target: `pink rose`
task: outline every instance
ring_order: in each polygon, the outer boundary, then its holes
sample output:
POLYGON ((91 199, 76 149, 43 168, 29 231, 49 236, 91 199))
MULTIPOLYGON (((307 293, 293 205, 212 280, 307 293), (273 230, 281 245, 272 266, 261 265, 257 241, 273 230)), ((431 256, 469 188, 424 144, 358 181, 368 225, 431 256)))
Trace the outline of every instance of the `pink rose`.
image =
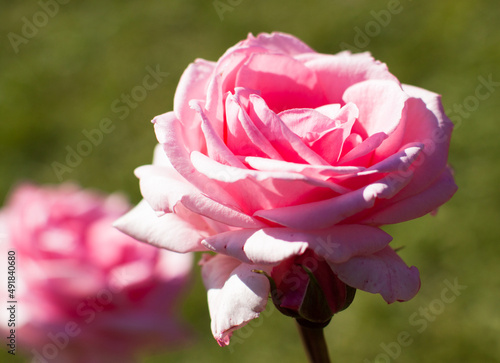
POLYGON ((117 223, 117 227, 136 238, 167 249, 179 252, 210 250, 218 254, 205 258, 202 272, 207 287, 213 334, 221 345, 228 344, 232 331, 258 316, 265 307, 270 289, 266 276, 252 272, 258 268, 279 281, 287 270, 282 268, 306 253, 314 253, 317 268, 328 266, 335 277, 332 286, 340 282, 354 288, 380 294, 388 303, 411 299, 420 288, 418 269, 407 266, 389 245, 392 237, 377 227, 382 225, 402 222, 428 214, 450 199, 457 189, 447 162, 452 124, 444 113, 439 95, 413 86, 403 85, 388 70, 386 65, 373 59, 369 53, 328 55, 317 53, 295 37, 280 32, 249 37, 229 49, 216 63, 198 59, 185 70, 175 94, 173 111, 156 117, 153 121, 160 147, 156 150, 153 164, 136 169, 144 201, 117 223))
MULTIPOLYGON (((1 291, 3 302, 16 299, 16 351, 20 350, 38 362, 135 362, 134 355, 145 349, 169 346, 185 341, 187 331, 174 315, 174 304, 185 285, 192 266, 192 255, 182 255, 160 250, 138 242, 111 227, 113 221, 128 210, 129 206, 122 197, 115 195, 106 197, 68 185, 41 188, 33 185, 22 185, 16 189, 0 215, 0 223, 2 234, 2 258, 7 259, 7 251, 15 251, 15 285, 14 298, 5 296, 7 285, 1 291)), ((6 337, 9 330, 2 330, 2 336, 6 337)), ((10 329, 3 323, 0 329, 10 329)))

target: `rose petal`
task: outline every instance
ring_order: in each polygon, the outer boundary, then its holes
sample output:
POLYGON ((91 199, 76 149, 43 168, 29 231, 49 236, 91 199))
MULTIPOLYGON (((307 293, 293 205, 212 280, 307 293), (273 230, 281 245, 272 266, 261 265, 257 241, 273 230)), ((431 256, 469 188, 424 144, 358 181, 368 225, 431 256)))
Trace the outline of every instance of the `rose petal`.
POLYGON ((405 135, 402 141, 404 143, 419 142, 424 144, 424 151, 419 161, 419 167, 414 170, 415 176, 412 182, 401 195, 402 198, 418 193, 424 190, 436 180, 444 169, 447 163, 449 146, 453 125, 443 111, 440 96, 434 93, 417 88, 405 86, 405 91, 411 95, 414 94, 423 97, 423 99, 411 98, 408 101, 408 116, 405 135))
POLYGON ((355 174, 366 170, 367 168, 351 166, 336 166, 318 165, 302 164, 270 159, 255 157, 247 157, 243 160, 254 169, 264 171, 276 171, 293 172, 306 175, 317 175, 334 176, 355 174))
POLYGON ((292 132, 276 114, 270 110, 263 98, 257 95, 250 95, 249 116, 257 127, 283 158, 288 161, 300 163, 308 163, 314 165, 329 165, 326 161, 308 147, 296 134, 292 132))
POLYGON ((304 53, 316 52, 303 42, 295 37, 288 34, 278 32, 274 32, 270 34, 262 33, 255 37, 250 33, 247 39, 237 44, 237 47, 261 47, 266 49, 266 51, 282 53, 292 56, 304 53))
POLYGON ((319 112, 328 117, 333 119, 338 113, 341 108, 341 105, 337 103, 333 104, 328 104, 315 108, 315 111, 319 112))
POLYGON ((356 256, 363 256, 370 255, 384 248, 391 242, 392 238, 389 234, 378 228, 370 226, 353 224, 351 225, 338 225, 328 229, 315 233, 315 238, 308 241, 309 243, 309 248, 313 249, 317 254, 329 262, 334 263, 343 263, 356 256))
MULTIPOLYGON (((404 122, 405 113, 403 111, 405 107, 405 103, 408 97, 399 84, 393 81, 381 80, 370 80, 355 84, 345 91, 342 99, 346 102, 353 102, 359 108, 359 115, 358 122, 366 132, 368 137, 381 131, 388 135, 395 133, 400 124, 404 122)), ((397 145, 397 150, 400 147, 403 129, 398 133, 398 137, 390 141, 397 145)))
POLYGON ((312 140, 311 134, 316 134, 318 135, 326 131, 333 129, 339 125, 335 121, 335 117, 338 113, 332 117, 326 116, 322 113, 313 109, 307 108, 293 108, 291 109, 282 111, 277 115, 285 124, 288 128, 302 139, 307 142, 312 140))
POLYGON ((145 242, 158 247, 181 253, 206 250, 201 243, 203 235, 190 224, 175 214, 168 213, 158 217, 155 212, 144 199, 137 206, 114 222, 113 226, 123 232, 140 241, 145 242))
POLYGON ((419 143, 413 143, 415 144, 405 145, 404 149, 371 166, 364 171, 359 173, 360 174, 364 173, 368 174, 374 171, 381 173, 386 173, 398 171, 405 172, 419 156, 424 149, 424 145, 419 143))
POLYGON ((245 168, 244 164, 238 159, 222 140, 213 127, 207 116, 200 105, 200 101, 191 101, 191 106, 200 116, 202 121, 201 126, 206 142, 208 155, 215 160, 224 164, 242 168, 245 168))
POLYGON ((346 51, 335 55, 329 55, 321 54, 306 62, 304 65, 315 72, 327 98, 326 103, 340 103, 345 90, 352 85, 370 79, 388 80, 399 84, 399 81, 388 70, 386 64, 375 60, 368 52, 356 54, 352 54, 346 51))
POLYGON ((188 106, 191 99, 205 99, 206 91, 210 76, 215 68, 216 63, 201 59, 197 59, 194 63, 190 64, 184 72, 181 77, 174 96, 174 111, 177 118, 183 122, 183 124, 189 127, 193 122, 196 113, 188 106))
MULTIPOLYGON (((352 175, 342 175, 337 177, 337 181, 342 185, 348 186, 353 189, 357 189, 369 184, 377 182, 380 178, 389 173, 392 173, 388 177, 398 184, 405 186, 410 183, 413 177, 413 164, 422 153, 424 145, 422 144, 415 144, 413 145, 406 145, 404 149, 399 152, 394 154, 378 163, 364 170, 352 175)), ((400 186, 398 190, 402 189, 400 186)))
POLYGON ((232 52, 228 52, 219 59, 211 81, 208 87, 206 98, 206 108, 208 112, 214 116, 213 126, 219 136, 223 137, 224 127, 224 111, 225 95, 229 92, 234 92, 236 79, 239 70, 252 51, 260 51, 257 49, 236 49, 232 52))
POLYGON ((309 109, 293 109, 282 112, 278 115, 283 121, 292 131, 303 139, 317 154, 322 156, 325 160, 331 164, 335 164, 342 149, 344 140, 349 136, 352 127, 359 113, 357 108, 353 103, 348 103, 330 118, 317 111, 309 109))
POLYGON ((262 264, 271 265, 276 264, 289 257, 304 253, 308 246, 307 242, 293 242, 293 238, 297 233, 287 229, 273 228, 266 228, 257 230, 240 230, 223 233, 208 237, 202 241, 203 245, 216 252, 221 253, 236 258, 245 263, 262 264))
MULTIPOLYGON (((191 209, 196 204, 210 214, 209 218, 214 217, 219 209, 225 215, 224 219, 232 215, 241 221, 248 227, 251 225, 255 226, 259 224, 247 216, 243 215, 238 211, 234 209, 237 204, 231 195, 228 193, 216 183, 197 171, 193 166, 190 159, 189 154, 185 147, 186 143, 184 138, 181 123, 170 113, 156 117, 154 120, 155 126, 155 131, 158 139, 171 163, 177 172, 181 175, 193 186, 210 197, 205 199, 208 208, 203 208, 202 198, 199 198, 200 204, 194 200, 186 201, 191 204, 191 209), (250 225, 246 224, 250 221, 250 225)), ((155 208, 151 200, 147 201, 155 208)), ((189 194, 198 196, 197 192, 189 194)), ((157 192, 150 190, 153 194, 157 192)), ((168 184, 163 186, 165 188, 168 184)))
POLYGON ((311 203, 267 210, 261 210, 254 213, 254 217, 259 217, 287 227, 308 230, 328 228, 336 224, 345 219, 372 207, 377 199, 391 198, 406 185, 410 178, 408 178, 402 181, 389 175, 378 181, 349 193, 340 196, 311 203))
MULTIPOLYGON (((380 132, 372 135, 367 138, 355 146, 351 148, 345 148, 345 150, 350 150, 338 160, 338 165, 357 165, 364 164, 360 159, 365 156, 371 156, 371 153, 378 148, 387 137, 388 136, 384 132, 380 132)), ((356 134, 351 134, 351 136, 355 135, 360 136, 356 134)))
POLYGON ((218 163, 204 155, 194 151, 191 155, 191 161, 196 170, 208 178, 219 183, 220 187, 234 195, 240 209, 246 213, 251 214, 260 209, 276 208, 291 205, 306 203, 330 196, 337 195, 340 188, 334 183, 295 173, 259 171, 232 167, 218 163))
POLYGON ((349 167, 339 167, 291 163, 283 161, 253 157, 246 157, 245 162, 252 168, 259 171, 284 172, 289 173, 296 173, 305 177, 308 177, 312 180, 316 180, 316 185, 327 187, 340 194, 344 194, 353 190, 342 186, 335 181, 336 178, 343 179, 349 175, 359 173, 365 170, 365 168, 349 167), (324 181, 326 183, 321 183, 320 181, 324 181))
POLYGON ((425 190, 420 193, 402 200, 388 200, 386 204, 381 204, 380 208, 368 217, 361 222, 363 223, 378 225, 399 223, 417 218, 431 212, 449 200, 457 190, 457 187, 450 169, 447 167, 437 180, 425 190))
POLYGON ((232 226, 247 228, 262 226, 260 222, 248 215, 233 207, 222 204, 208 197, 188 183, 182 181, 179 177, 175 177, 175 173, 168 169, 151 166, 143 166, 135 170, 140 180, 141 193, 155 211, 178 212, 179 204, 196 213, 222 223, 232 226))
POLYGON ((261 312, 265 309, 270 289, 268 280, 265 276, 253 272, 254 269, 266 270, 266 268, 256 265, 249 265, 227 256, 219 255, 212 257, 202 259, 202 277, 207 290, 212 332, 220 347, 228 344, 233 331, 245 325, 251 320, 257 318, 261 312))
POLYGON ((237 88, 235 95, 229 95, 226 99, 226 116, 227 132, 226 141, 229 148, 239 155, 250 156, 248 155, 267 157, 273 159, 282 160, 282 157, 254 124, 241 104, 243 97, 248 96, 241 94, 250 92, 246 89, 237 88))
POLYGON ((270 228, 232 231, 208 237, 202 241, 203 245, 215 252, 234 257, 245 263, 254 263, 266 265, 275 265, 290 257, 303 254, 307 248, 311 248, 320 256, 333 263, 343 263, 355 256, 368 255, 383 249, 393 239, 390 235, 378 228, 364 225, 338 225, 328 229, 317 231, 302 231, 285 228, 270 228))
POLYGON ((389 303, 397 301, 407 301, 414 297, 420 288, 420 281, 418 269, 413 266, 409 268, 394 250, 388 246, 380 251, 370 255, 354 257, 342 264, 337 264, 329 263, 332 269, 342 281, 348 285, 358 289, 373 293, 380 293, 385 300, 389 303))
POLYGON ((288 56, 276 54, 253 53, 240 69, 236 81, 235 86, 259 90, 262 97, 273 111, 278 112, 286 109, 295 108, 314 108, 326 104, 321 89, 317 87, 318 83, 315 73, 306 67, 301 63, 288 56))

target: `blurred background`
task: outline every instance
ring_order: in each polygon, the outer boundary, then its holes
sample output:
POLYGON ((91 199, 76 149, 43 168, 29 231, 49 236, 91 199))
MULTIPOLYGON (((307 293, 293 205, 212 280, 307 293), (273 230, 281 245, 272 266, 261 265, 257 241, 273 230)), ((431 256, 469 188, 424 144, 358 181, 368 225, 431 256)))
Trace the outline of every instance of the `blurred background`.
MULTIPOLYGON (((385 229, 394 236, 393 247, 406 246, 400 253, 408 264, 417 266, 421 272, 422 286, 420 293, 410 302, 387 305, 380 296, 360 292, 349 309, 335 316, 325 332, 334 362, 500 362, 500 316, 498 312, 500 297, 500 161, 499 125, 500 105, 500 8, 495 0, 431 0, 274 1, 252 0, 114 1, 1 1, 0 19, 1 50, 0 57, 0 202, 4 201, 13 185, 24 180, 50 184, 76 180, 81 186, 111 192, 122 191, 135 203, 141 200, 138 185, 133 168, 150 162, 156 140, 150 120, 156 115, 171 110, 175 88, 184 68, 197 57, 215 61, 228 48, 251 33, 278 31, 292 33, 321 53, 336 53, 341 50, 368 51, 389 66, 390 71, 402 81, 440 93, 446 110, 456 125, 449 156, 460 191, 435 215, 385 229), (155 87, 147 91, 142 85, 145 77, 153 69, 161 74, 155 87), (89 149, 82 144, 95 129, 102 131, 89 149)), ((271 309, 235 336, 230 347, 220 348, 211 335, 206 296, 197 267, 192 285, 179 313, 192 325, 197 340, 186 348, 145 357, 143 362, 304 362, 306 358, 292 320, 271 309)), ((0 361, 25 362, 19 354, 13 358, 2 351, 0 361)))

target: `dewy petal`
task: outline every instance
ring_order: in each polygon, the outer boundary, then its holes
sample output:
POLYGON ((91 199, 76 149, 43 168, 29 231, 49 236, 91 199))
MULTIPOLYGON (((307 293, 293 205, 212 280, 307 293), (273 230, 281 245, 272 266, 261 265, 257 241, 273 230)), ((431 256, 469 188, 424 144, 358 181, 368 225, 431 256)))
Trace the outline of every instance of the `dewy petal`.
POLYGON ((266 277, 253 271, 255 268, 270 272, 268 268, 257 265, 244 264, 230 257, 222 255, 217 255, 213 257, 205 257, 202 261, 202 277, 207 290, 212 332, 219 345, 224 346, 228 344, 233 331, 245 325, 251 320, 257 318, 265 308, 270 290, 269 283, 266 277))
POLYGON ((373 293, 380 293, 386 302, 391 303, 397 301, 407 301, 414 297, 420 288, 420 281, 418 269, 413 266, 409 268, 399 256, 391 247, 387 246, 382 250, 370 255, 353 257, 345 263, 339 264, 330 263, 332 270, 337 274, 338 278, 348 285, 358 289, 373 293))
POLYGON ((340 103, 345 90, 352 85, 369 79, 388 80, 398 84, 399 82, 388 70, 386 64, 375 60, 369 52, 354 54, 346 51, 335 55, 329 55, 321 54, 306 62, 305 66, 309 68, 315 72, 327 98, 327 103, 340 103))
POLYGON ((388 200, 386 204, 382 204, 380 208, 361 222, 377 225, 390 224, 399 223, 417 218, 431 212, 449 200, 457 190, 457 187, 450 169, 446 168, 437 180, 430 186, 422 192, 413 196, 409 197, 405 199, 396 201, 388 200))
POLYGON ((305 242, 294 242, 294 237, 298 234, 288 229, 276 228, 265 228, 263 229, 247 229, 227 232, 208 237, 202 242, 206 247, 218 253, 221 253, 236 258, 245 263, 256 264, 274 265, 290 257, 303 254, 309 245, 305 242))
POLYGON ((195 62, 189 65, 182 75, 176 90, 174 98, 174 111, 176 116, 184 125, 188 126, 192 123, 196 113, 189 107, 189 101, 193 99, 200 99, 204 100, 206 97, 206 91, 210 77, 215 67, 216 63, 207 61, 202 59, 197 59, 195 62))
POLYGON ((114 227, 140 241, 145 242, 158 247, 181 253, 206 250, 201 242, 204 237, 193 225, 187 222, 175 214, 169 213, 159 216, 154 211, 144 199, 138 205, 114 222, 114 227))

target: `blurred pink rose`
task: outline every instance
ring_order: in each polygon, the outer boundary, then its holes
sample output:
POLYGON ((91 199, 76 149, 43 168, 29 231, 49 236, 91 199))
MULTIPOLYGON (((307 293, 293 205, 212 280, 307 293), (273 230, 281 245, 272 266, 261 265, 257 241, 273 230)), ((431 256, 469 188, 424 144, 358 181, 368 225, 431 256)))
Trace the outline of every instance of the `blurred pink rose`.
MULTIPOLYGON (((1 247, 16 252, 16 281, 17 319, 15 327, 18 351, 22 351, 36 362, 102 363, 113 362, 135 362, 137 354, 147 349, 168 347, 186 341, 186 328, 177 320, 174 305, 185 285, 192 266, 192 256, 163 251, 138 242, 116 230, 111 225, 113 221, 128 210, 129 206, 122 197, 115 195, 105 197, 68 184, 58 187, 38 187, 31 185, 22 185, 16 189, 1 214, 0 222, 4 239, 1 247)), ((2 301, 12 300, 3 295, 2 301)))
POLYGON ((251 271, 260 269, 278 279, 285 265, 308 251, 315 251, 318 267, 328 265, 333 275, 349 286, 381 295, 388 303, 411 299, 420 288, 418 269, 407 266, 389 245, 392 237, 377 227, 382 225, 402 222, 428 214, 450 199, 457 189, 447 162, 452 124, 444 113, 439 95, 423 89, 401 84, 388 70, 386 65, 373 59, 369 53, 353 54, 347 52, 331 55, 317 53, 295 37, 280 33, 253 35, 233 46, 216 62, 198 59, 185 70, 175 94, 173 111, 156 117, 153 121, 160 148, 156 150, 153 165, 142 166, 135 171, 145 200, 116 224, 119 228, 140 240, 178 252, 212 250, 219 254, 204 260, 203 274, 208 293, 213 333, 220 345, 227 345, 232 331, 259 315, 266 305, 270 285, 265 276, 251 271))

